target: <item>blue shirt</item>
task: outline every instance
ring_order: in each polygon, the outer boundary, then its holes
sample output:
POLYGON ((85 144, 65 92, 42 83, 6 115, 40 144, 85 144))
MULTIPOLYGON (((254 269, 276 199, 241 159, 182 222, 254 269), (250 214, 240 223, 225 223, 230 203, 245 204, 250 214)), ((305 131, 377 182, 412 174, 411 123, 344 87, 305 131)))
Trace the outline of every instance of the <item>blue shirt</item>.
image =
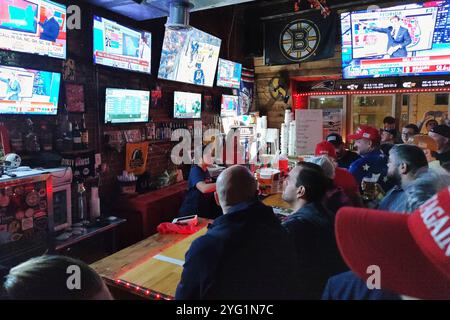
POLYGON ((349 172, 353 174, 353 175, 360 186, 362 181, 364 177, 370 178, 374 174, 380 174, 377 183, 379 183, 384 190, 390 190, 393 186, 391 181, 387 177, 387 156, 382 153, 379 149, 376 149, 364 155, 359 159, 353 162, 349 168, 349 172))
POLYGON ((249 203, 242 203, 234 206, 232 211, 218 218, 209 226, 206 234, 196 239, 192 244, 186 254, 182 275, 175 294, 175 300, 190 300, 194 299, 209 300, 251 300, 300 299, 299 290, 297 261, 294 246, 288 235, 274 214, 272 209, 257 201, 249 203))
POLYGON ((204 74, 203 70, 199 69, 197 69, 194 73, 194 84, 204 84, 204 74))
POLYGON ((208 170, 204 171, 202 168, 197 165, 193 165, 191 168, 188 179, 188 190, 179 212, 179 216, 194 215, 198 215, 205 218, 214 218, 221 214, 221 210, 215 203, 213 193, 203 194, 196 186, 198 182, 203 182, 210 177, 208 170))
POLYGON ((198 214, 199 209, 202 195, 201 191, 197 189, 196 184, 200 182, 204 182, 209 176, 209 171, 203 171, 202 168, 197 165, 193 165, 191 168, 188 179, 188 191, 186 195, 182 205, 180 209, 180 215, 189 215, 198 214))
POLYGON ((346 271, 348 268, 342 259, 337 247, 334 229, 334 214, 330 213, 321 203, 308 203, 296 212, 288 217, 282 224, 289 233, 297 251, 299 276, 302 287, 298 291, 303 299, 320 299, 327 280, 333 275, 346 271))
POLYGON ((383 210, 397 212, 405 212, 406 210, 406 202, 407 198, 405 192, 401 186, 396 185, 388 192, 382 200, 378 208, 379 210, 383 210))
POLYGON ((54 17, 51 18, 46 20, 44 23, 40 22, 38 23, 42 26, 43 30, 43 31, 40 35, 40 39, 43 40, 52 41, 50 42, 55 42, 58 37, 60 29, 60 27, 58 23, 54 17))

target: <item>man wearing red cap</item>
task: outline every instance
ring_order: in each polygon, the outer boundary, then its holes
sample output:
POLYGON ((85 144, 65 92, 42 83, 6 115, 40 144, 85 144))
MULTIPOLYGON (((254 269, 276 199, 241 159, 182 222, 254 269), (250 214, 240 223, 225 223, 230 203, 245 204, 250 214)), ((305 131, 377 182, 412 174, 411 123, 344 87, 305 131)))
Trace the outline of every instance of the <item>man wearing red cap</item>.
POLYGON ((339 210, 336 219, 336 237, 339 249, 348 266, 362 279, 368 284, 377 286, 399 294, 403 297, 410 297, 422 299, 450 299, 450 188, 446 188, 431 198, 410 215, 401 215, 383 211, 347 207, 339 210))
MULTIPOLYGON (((353 206, 359 207, 363 206, 362 199, 359 190, 359 186, 352 174, 345 169, 335 166, 335 174, 334 181, 335 185, 342 188, 342 189, 352 202, 353 206)), ((327 141, 323 141, 316 145, 315 154, 317 156, 327 155, 335 164, 337 160, 336 150, 333 144, 327 141)))
POLYGON ((386 191, 390 189, 393 185, 387 177, 387 158, 379 149, 381 138, 378 129, 365 125, 361 125, 354 134, 347 137, 350 140, 355 140, 355 145, 357 152, 361 157, 361 158, 352 163, 349 170, 356 179, 360 185, 363 179, 364 178, 369 178, 378 177, 377 183, 386 191))

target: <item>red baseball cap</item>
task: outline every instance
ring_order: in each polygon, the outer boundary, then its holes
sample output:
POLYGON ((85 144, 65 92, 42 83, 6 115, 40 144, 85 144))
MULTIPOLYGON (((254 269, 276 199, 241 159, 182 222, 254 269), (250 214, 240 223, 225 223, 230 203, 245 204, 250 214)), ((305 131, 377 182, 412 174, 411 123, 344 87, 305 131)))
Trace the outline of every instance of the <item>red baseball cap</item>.
POLYGON ((445 189, 425 202, 421 207, 409 215, 369 209, 344 207, 339 210, 336 217, 336 237, 339 249, 348 266, 364 280, 374 273, 368 271, 368 266, 378 266, 380 271, 381 287, 400 294, 422 299, 450 299, 450 187, 445 189))
POLYGON ((359 126, 355 133, 356 134, 348 135, 347 138, 349 140, 357 140, 365 138, 376 142, 379 142, 381 139, 379 131, 377 129, 370 126, 364 125, 360 125, 362 126, 359 126))
POLYGON ((316 145, 315 154, 315 156, 327 155, 335 159, 337 158, 335 148, 333 144, 327 141, 322 141, 316 145))

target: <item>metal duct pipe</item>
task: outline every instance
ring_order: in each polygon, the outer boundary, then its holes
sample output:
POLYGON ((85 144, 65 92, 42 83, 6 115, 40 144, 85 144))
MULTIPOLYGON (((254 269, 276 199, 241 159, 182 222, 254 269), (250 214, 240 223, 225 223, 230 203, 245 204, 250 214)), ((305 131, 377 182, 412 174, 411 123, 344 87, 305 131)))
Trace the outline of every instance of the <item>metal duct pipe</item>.
POLYGON ((189 22, 190 10, 194 5, 188 1, 171 1, 169 7, 169 14, 166 25, 167 28, 177 30, 190 29, 189 22))

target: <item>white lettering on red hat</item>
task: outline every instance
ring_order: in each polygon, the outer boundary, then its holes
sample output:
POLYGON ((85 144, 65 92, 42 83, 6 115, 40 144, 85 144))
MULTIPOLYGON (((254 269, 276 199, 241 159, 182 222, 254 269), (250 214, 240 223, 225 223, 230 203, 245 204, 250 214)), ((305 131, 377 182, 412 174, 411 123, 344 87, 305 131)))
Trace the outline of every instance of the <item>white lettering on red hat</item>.
POLYGON ((448 258, 450 255, 450 226, 444 229, 443 228, 447 223, 450 219, 448 215, 443 215, 446 213, 444 209, 440 207, 437 195, 427 200, 421 208, 421 216, 425 225, 431 232, 430 234, 433 239, 440 249, 445 250, 445 254, 448 258))
POLYGON ((371 139, 369 138, 371 137, 369 133, 363 133, 362 137, 363 136, 365 138, 371 139))

